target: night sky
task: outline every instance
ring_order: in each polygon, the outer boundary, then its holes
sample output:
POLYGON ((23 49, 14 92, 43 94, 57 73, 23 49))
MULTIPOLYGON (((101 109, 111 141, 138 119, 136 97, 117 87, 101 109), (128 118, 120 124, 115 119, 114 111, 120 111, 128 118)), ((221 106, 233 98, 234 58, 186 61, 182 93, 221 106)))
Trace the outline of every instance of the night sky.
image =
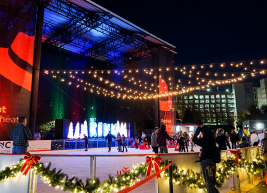
POLYGON ((110 1, 106 0, 95 0, 95 2, 138 26, 160 38, 176 46, 176 65, 203 64, 209 63, 242 61, 263 59, 267 57, 266 47, 267 43, 267 10, 267 1, 250 1, 250 4, 245 1, 231 1, 231 3, 226 3, 229 1, 196 1, 152 0, 114 0, 110 1))

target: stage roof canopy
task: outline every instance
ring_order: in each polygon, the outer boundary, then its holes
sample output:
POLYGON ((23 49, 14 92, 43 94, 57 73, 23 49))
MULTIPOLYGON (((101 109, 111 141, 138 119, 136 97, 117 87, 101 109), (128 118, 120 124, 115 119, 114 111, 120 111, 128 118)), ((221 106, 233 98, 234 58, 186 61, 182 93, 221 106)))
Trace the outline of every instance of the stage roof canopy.
POLYGON ((168 50, 175 53, 173 50, 175 47, 124 19, 99 5, 89 0, 50 0, 46 5, 44 13, 43 36, 43 43, 52 45, 80 54, 110 63, 116 65, 121 65, 140 60, 149 57, 154 54, 157 54, 163 50, 168 50))

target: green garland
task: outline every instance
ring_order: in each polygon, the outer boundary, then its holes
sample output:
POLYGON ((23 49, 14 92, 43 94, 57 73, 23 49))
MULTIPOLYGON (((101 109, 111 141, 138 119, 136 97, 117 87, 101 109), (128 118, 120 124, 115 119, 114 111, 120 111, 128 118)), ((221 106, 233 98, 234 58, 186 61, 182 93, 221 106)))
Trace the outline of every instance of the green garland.
MULTIPOLYGON (((51 170, 51 162, 45 167, 43 163, 33 164, 32 169, 43 181, 45 183, 52 187, 59 188, 64 191, 79 192, 109 192, 114 191, 116 192, 132 185, 136 182, 140 180, 139 177, 140 175, 144 177, 146 175, 147 169, 148 164, 144 162, 133 167, 134 168, 127 173, 123 173, 122 175, 113 176, 109 175, 109 179, 101 184, 99 179, 94 180, 89 178, 87 179, 85 184, 78 177, 69 178, 67 174, 61 172, 61 170, 57 171, 55 168, 51 170)), ((241 159, 236 165, 234 156, 230 156, 225 160, 222 161, 222 167, 217 168, 216 177, 216 186, 221 187, 225 179, 233 175, 235 171, 239 169, 244 170, 249 174, 257 174, 263 167, 263 161, 259 155, 254 162, 250 163, 245 160, 243 166, 241 159)), ((175 165, 172 165, 172 173, 173 183, 179 185, 186 185, 191 188, 205 188, 205 183, 203 177, 201 173, 197 173, 189 169, 187 171, 181 170, 175 165)), ((22 159, 17 164, 10 167, 6 167, 4 170, 0 171, 0 181, 8 178, 12 178, 20 175, 20 170, 23 165, 25 161, 22 159)), ((169 169, 168 169, 161 173, 161 177, 168 179, 169 178, 168 173, 169 169)), ((161 162, 159 166, 161 169, 167 165, 168 161, 164 162, 161 162)), ((155 172, 154 167, 151 171, 155 172)))

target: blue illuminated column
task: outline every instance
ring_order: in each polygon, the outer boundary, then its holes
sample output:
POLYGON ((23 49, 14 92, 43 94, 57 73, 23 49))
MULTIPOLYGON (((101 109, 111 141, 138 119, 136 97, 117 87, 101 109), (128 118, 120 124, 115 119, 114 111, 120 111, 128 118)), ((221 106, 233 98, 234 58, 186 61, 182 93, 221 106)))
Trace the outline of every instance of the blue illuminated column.
POLYGON ((103 123, 102 122, 98 122, 98 130, 97 128, 98 132, 98 137, 103 137, 103 123))
POLYGON ((97 127, 97 123, 95 122, 95 118, 90 118, 90 129, 89 127, 90 133, 90 137, 97 137, 97 129, 96 131, 97 127))
POLYGON ((112 135, 117 136, 116 130, 117 124, 115 123, 116 124, 111 124, 111 133, 112 135))
POLYGON ((103 123, 104 137, 106 137, 107 136, 109 131, 110 131, 110 124, 104 123, 103 123))

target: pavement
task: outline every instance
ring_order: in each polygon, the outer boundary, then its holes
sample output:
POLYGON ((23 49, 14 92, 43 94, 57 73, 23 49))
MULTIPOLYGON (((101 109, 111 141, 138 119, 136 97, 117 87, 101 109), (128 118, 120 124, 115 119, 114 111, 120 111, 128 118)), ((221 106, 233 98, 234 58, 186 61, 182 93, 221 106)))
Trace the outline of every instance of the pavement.
MULTIPOLYGON (((254 184, 249 184, 249 183, 241 187, 241 192, 239 193, 267 193, 267 186, 265 182, 266 181, 263 181, 259 178, 252 183, 254 184)), ((238 190, 232 190, 230 191, 226 193, 238 193, 238 190)))

